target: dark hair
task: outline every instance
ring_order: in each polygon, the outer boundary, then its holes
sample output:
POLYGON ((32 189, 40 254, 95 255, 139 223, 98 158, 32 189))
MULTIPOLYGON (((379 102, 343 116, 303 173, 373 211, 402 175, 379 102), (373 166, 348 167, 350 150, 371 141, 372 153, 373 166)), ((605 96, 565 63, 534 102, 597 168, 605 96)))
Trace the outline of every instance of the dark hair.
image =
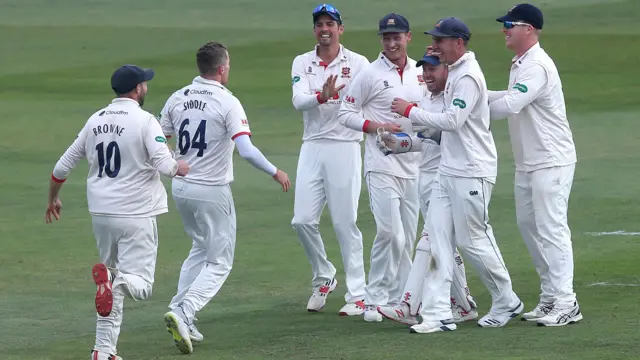
POLYGON ((201 74, 210 74, 215 72, 218 68, 224 64, 227 58, 227 47, 223 44, 219 42, 210 41, 199 48, 196 58, 198 68, 201 74))

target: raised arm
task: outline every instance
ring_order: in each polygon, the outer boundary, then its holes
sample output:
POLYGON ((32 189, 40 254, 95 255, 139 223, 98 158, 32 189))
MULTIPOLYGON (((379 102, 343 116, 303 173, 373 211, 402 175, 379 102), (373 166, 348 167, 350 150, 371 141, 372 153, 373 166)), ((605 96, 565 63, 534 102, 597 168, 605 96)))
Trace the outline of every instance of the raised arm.
POLYGON ((475 105, 480 97, 480 88, 474 79, 469 76, 463 76, 456 84, 453 89, 453 101, 443 113, 431 113, 414 105, 404 111, 405 116, 409 118, 414 126, 424 126, 431 129, 445 131, 454 131, 463 126, 475 105))
POLYGON ((322 94, 316 94, 310 90, 310 86, 305 73, 304 63, 301 56, 297 56, 293 61, 291 73, 292 79, 292 90, 293 94, 292 98, 292 102, 296 110, 301 111, 307 110, 315 107, 322 103, 320 96, 322 94))
POLYGON ((516 115, 526 106, 538 98, 548 81, 548 75, 542 65, 536 64, 523 70, 517 77, 514 85, 508 90, 504 96, 490 103, 491 120, 507 118, 512 115, 516 115))

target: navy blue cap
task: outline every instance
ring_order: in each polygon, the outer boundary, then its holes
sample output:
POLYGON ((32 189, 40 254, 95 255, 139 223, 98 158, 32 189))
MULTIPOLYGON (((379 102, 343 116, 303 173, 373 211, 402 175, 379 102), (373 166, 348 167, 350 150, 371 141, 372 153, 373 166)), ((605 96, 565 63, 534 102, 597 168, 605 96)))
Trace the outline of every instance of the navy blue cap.
POLYGON ((423 33, 428 34, 437 37, 447 37, 460 38, 464 40, 470 40, 471 34, 467 25, 461 20, 455 17, 447 17, 439 20, 433 29, 423 33))
POLYGON ((438 56, 432 55, 427 55, 425 52, 425 55, 416 63, 416 67, 420 67, 426 63, 435 66, 439 66, 441 63, 438 56))
POLYGON ((342 24, 341 15, 337 8, 330 4, 323 3, 325 4, 320 4, 314 9, 312 13, 313 21, 315 23, 318 17, 322 15, 327 15, 336 21, 342 24))
POLYGON ((508 11, 506 15, 496 19, 496 21, 503 23, 506 21, 517 22, 523 22, 533 26, 534 28, 538 29, 542 29, 543 25, 543 15, 540 9, 533 5, 526 3, 522 3, 524 4, 519 4, 513 7, 508 11))
POLYGON ((384 16, 379 22, 379 28, 378 35, 386 33, 409 33, 410 29, 408 20, 403 16, 399 14, 391 13, 384 16))
POLYGON ((125 94, 136 88, 137 85, 143 82, 153 79, 154 75, 154 71, 151 69, 144 69, 134 65, 128 64, 120 67, 112 74, 111 81, 112 89, 118 94, 125 94))

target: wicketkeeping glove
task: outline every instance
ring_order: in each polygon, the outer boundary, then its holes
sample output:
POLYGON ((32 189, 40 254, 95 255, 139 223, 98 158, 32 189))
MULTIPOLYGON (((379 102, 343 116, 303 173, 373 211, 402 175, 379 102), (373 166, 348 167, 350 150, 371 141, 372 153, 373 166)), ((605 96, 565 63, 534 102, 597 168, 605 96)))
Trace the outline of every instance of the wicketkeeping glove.
POLYGON ((390 154, 397 154, 409 152, 421 152, 422 140, 416 136, 411 136, 405 133, 391 133, 378 127, 377 131, 376 142, 378 146, 385 155, 386 156, 390 154))

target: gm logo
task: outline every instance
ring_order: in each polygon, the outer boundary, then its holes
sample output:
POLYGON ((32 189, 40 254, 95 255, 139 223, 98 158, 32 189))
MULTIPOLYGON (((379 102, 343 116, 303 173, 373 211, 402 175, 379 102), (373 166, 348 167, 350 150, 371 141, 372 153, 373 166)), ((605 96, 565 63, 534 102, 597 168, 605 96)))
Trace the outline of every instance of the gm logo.
POLYGON ((475 196, 473 195, 478 195, 478 191, 471 191, 470 190, 469 195, 475 196))

